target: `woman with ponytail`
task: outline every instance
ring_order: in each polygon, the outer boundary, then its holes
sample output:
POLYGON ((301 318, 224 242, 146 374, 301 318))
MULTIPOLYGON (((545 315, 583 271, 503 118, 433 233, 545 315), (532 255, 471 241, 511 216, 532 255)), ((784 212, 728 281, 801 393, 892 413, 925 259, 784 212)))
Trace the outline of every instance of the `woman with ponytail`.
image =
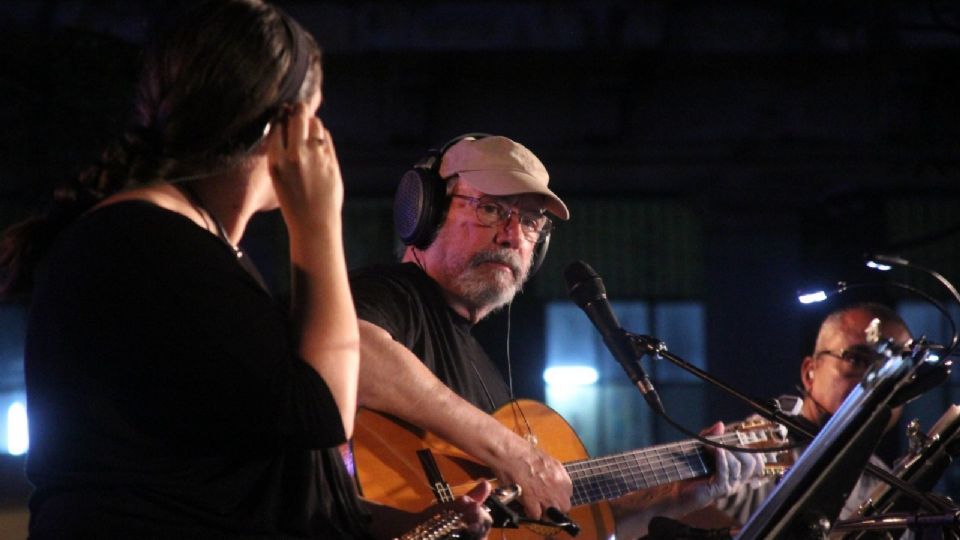
POLYGON ((7 230, 0 245, 0 291, 5 297, 30 294, 25 361, 31 448, 26 472, 33 485, 30 531, 32 538, 259 538, 363 537, 369 529, 369 514, 359 504, 336 447, 350 438, 354 423, 359 355, 357 323, 348 287, 341 232, 342 181, 332 138, 315 114, 322 100, 320 52, 312 37, 284 12, 259 0, 211 0, 192 7, 158 38, 145 57, 129 129, 92 170, 56 192, 51 212, 7 230), (289 313, 277 306, 239 243, 253 214, 279 207, 288 230, 293 293, 289 313))

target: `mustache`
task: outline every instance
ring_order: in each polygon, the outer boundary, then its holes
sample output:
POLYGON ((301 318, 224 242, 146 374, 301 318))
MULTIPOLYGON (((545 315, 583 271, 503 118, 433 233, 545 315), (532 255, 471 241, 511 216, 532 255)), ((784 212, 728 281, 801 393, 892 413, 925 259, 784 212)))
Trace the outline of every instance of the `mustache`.
POLYGON ((479 252, 473 256, 470 262, 470 267, 476 267, 482 264, 492 262, 507 265, 511 270, 515 279, 519 280, 523 275, 524 272, 521 258, 517 253, 508 249, 500 249, 479 252))

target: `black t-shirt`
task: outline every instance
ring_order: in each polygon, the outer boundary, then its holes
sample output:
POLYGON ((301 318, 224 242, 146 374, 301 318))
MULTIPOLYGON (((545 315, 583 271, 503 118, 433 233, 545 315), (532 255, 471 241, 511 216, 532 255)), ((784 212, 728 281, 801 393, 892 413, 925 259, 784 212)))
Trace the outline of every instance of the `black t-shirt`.
POLYGON ((323 379, 299 357, 286 314, 239 263, 225 244, 184 217, 147 203, 135 201, 110 205, 85 216, 59 236, 37 278, 27 329, 25 362, 31 445, 26 472, 36 489, 31 499, 31 535, 37 538, 187 538, 306 537, 311 528, 325 528, 315 509, 330 499, 330 486, 324 476, 339 467, 327 451, 312 451, 341 444, 345 437, 336 405, 323 379))
POLYGON ((397 341, 412 351, 444 383, 462 397, 482 410, 491 412, 509 400, 509 391, 502 375, 489 358, 471 332, 472 325, 448 306, 438 285, 415 264, 406 263, 371 267, 351 273, 351 284, 358 317, 383 328, 397 341))

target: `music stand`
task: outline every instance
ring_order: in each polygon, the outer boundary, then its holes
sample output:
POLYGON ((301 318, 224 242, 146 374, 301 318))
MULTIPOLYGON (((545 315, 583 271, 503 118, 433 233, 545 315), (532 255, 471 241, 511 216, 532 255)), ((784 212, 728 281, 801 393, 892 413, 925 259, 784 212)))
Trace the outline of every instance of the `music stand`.
POLYGON ((742 528, 736 539, 749 540, 765 538, 792 539, 823 538, 832 526, 876 446, 891 415, 890 399, 912 371, 912 364, 898 355, 893 355, 885 361, 875 364, 860 383, 850 394, 760 508, 742 528))

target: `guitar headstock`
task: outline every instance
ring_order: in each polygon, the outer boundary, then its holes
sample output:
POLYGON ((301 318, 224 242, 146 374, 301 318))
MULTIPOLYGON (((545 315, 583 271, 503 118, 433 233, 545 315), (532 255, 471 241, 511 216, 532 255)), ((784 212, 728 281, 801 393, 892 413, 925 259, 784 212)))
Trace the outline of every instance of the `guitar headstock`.
POLYGON ((732 431, 737 435, 738 445, 749 448, 769 448, 770 452, 763 453, 764 465, 760 476, 778 478, 783 476, 796 459, 794 453, 788 449, 781 449, 790 444, 786 427, 758 417, 754 417, 727 428, 728 433, 732 431))

